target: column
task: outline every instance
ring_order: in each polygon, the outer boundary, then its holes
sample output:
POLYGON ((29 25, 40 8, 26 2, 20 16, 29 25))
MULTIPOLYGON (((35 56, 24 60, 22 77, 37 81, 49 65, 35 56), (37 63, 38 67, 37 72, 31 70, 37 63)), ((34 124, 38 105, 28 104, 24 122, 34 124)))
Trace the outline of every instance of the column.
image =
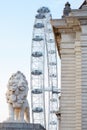
POLYGON ((62 36, 61 47, 61 130, 75 130, 75 119, 76 115, 75 102, 75 85, 76 87, 75 82, 75 53, 74 46, 75 38, 75 34, 73 33, 66 33, 64 34, 63 32, 62 36))
POLYGON ((81 51, 80 36, 80 32, 77 32, 76 34, 75 49, 75 70, 76 74, 75 78, 76 84, 76 92, 75 90, 76 94, 76 129, 74 130, 82 130, 82 128, 80 127, 82 127, 81 123, 82 125, 81 120, 82 113, 81 110, 82 106, 81 95, 82 90, 81 87, 81 51))

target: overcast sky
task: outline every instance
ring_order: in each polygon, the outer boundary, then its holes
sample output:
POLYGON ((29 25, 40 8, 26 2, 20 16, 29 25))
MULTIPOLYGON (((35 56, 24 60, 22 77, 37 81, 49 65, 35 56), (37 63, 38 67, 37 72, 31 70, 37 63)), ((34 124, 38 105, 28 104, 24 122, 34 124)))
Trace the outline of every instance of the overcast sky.
MULTIPOLYGON (((6 119, 8 115, 8 110, 6 101, 5 96, 7 84, 8 80, 12 73, 14 73, 18 70, 19 70, 24 73, 29 83, 30 69, 30 53, 32 40, 32 36, 34 20, 37 9, 43 6, 45 6, 49 8, 51 12, 52 16, 52 18, 61 18, 64 6, 67 1, 67 0, 0 0, 0 121, 2 121, 6 119)), ((83 2, 85 0, 68 0, 70 2, 71 6, 72 9, 79 8, 79 7, 83 2)))

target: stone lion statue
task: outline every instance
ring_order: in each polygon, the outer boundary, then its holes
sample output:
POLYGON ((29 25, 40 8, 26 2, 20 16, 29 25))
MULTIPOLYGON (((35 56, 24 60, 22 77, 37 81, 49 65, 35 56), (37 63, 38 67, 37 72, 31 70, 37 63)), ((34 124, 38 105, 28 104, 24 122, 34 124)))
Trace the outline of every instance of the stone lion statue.
POLYGON ((18 122, 16 121, 25 122, 30 122, 29 106, 27 98, 28 92, 28 83, 25 76, 19 71, 16 72, 18 73, 13 74, 10 78, 8 82, 6 96, 7 101, 9 108, 9 116, 8 121, 14 122, 14 121, 18 122))

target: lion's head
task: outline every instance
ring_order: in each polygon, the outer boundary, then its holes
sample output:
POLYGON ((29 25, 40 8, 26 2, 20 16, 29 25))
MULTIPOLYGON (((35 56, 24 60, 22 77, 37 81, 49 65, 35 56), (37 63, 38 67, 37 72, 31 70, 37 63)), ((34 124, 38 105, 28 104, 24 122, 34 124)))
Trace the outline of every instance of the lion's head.
POLYGON ((24 102, 26 102, 26 100, 28 92, 28 83, 25 76, 23 75, 24 74, 19 71, 16 72, 18 73, 12 74, 12 75, 9 80, 8 82, 6 95, 7 103, 8 103, 12 104, 14 108, 21 107, 24 102))

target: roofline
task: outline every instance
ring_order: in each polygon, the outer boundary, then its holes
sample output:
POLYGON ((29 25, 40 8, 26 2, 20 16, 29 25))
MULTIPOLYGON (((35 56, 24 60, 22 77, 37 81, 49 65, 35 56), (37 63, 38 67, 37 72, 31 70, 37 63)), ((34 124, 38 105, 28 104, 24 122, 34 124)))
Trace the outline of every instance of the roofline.
POLYGON ((85 0, 79 8, 80 10, 84 4, 85 6, 86 4, 86 0, 85 0))

